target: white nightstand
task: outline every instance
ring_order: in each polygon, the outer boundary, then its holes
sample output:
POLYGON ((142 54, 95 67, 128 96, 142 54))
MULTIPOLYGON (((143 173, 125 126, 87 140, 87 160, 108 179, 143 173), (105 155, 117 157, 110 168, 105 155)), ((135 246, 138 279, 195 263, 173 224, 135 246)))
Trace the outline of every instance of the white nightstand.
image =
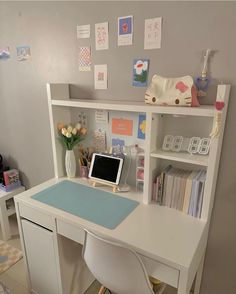
POLYGON ((6 241, 11 238, 11 234, 10 230, 9 219, 8 219, 11 215, 15 214, 15 210, 14 201, 13 197, 17 194, 18 194, 24 191, 26 189, 22 186, 18 188, 17 188, 10 192, 5 192, 1 190, 0 191, 0 220, 2 232, 2 237, 4 241, 6 241), (10 207, 7 208, 7 201, 8 203, 10 199, 12 199, 12 203, 9 204, 11 204, 10 207))

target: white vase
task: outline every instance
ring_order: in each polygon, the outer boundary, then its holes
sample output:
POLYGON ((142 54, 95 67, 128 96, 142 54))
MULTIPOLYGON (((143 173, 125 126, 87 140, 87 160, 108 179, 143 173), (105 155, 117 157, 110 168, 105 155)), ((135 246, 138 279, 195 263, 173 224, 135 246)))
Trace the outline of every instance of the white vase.
POLYGON ((66 150, 65 159, 65 163, 66 173, 68 178, 72 178, 75 177, 76 171, 76 162, 74 152, 73 150, 66 150))

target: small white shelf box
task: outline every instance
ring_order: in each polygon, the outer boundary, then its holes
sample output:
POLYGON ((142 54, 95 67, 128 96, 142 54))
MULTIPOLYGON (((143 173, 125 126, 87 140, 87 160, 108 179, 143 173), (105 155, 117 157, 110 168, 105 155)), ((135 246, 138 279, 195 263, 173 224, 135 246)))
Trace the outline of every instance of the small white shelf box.
POLYGON ((2 232, 3 236, 3 240, 6 241, 9 239, 10 239, 11 235, 9 221, 8 217, 16 213, 15 208, 13 200, 13 197, 18 194, 24 191, 26 189, 22 186, 19 187, 9 192, 7 192, 0 190, 0 219, 2 232), (7 207, 6 202, 10 200, 11 198, 12 202, 12 205, 11 205, 8 210, 7 207))

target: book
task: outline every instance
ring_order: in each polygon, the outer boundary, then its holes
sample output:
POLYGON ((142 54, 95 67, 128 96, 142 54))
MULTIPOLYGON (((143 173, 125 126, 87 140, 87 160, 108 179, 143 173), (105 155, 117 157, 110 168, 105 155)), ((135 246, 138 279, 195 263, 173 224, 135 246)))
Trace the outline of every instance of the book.
POLYGON ((173 167, 170 165, 169 165, 161 172, 160 177, 159 181, 160 179, 159 185, 160 183, 158 198, 158 202, 160 205, 164 204, 164 185, 166 173, 173 167))
POLYGON ((194 216, 195 207, 197 206, 198 197, 200 184, 199 177, 200 179, 201 175, 204 171, 202 170, 201 169, 193 179, 192 184, 192 188, 191 193, 189 206, 188 213, 189 215, 194 216))
POLYGON ((176 171, 176 169, 175 168, 171 168, 166 174, 165 176, 167 180, 166 180, 164 184, 165 192, 165 200, 164 205, 171 207, 171 201, 173 188, 174 182, 174 175, 176 171))
POLYGON ((192 171, 188 177, 187 178, 185 188, 184 198, 183 202, 183 206, 182 211, 187 214, 188 213, 190 200, 192 188, 192 184, 193 180, 196 176, 198 172, 196 171, 192 171))
POLYGON ((185 191, 186 187, 187 179, 191 173, 191 171, 189 171, 185 170, 181 178, 179 194, 177 204, 176 210, 177 209, 181 211, 183 210, 184 199, 185 191))
POLYGON ((171 200, 171 208, 175 208, 176 210, 177 206, 178 198, 179 198, 180 186, 181 179, 183 172, 184 171, 180 169, 176 169, 178 170, 175 170, 174 174, 174 178, 172 191, 171 200))
POLYGON ((203 199, 204 190, 206 177, 206 171, 202 171, 202 172, 198 179, 199 185, 197 197, 195 200, 193 208, 193 216, 199 218, 201 214, 202 203, 203 199))
POLYGON ((153 182, 152 189, 152 201, 155 202, 156 190, 156 182, 153 182))

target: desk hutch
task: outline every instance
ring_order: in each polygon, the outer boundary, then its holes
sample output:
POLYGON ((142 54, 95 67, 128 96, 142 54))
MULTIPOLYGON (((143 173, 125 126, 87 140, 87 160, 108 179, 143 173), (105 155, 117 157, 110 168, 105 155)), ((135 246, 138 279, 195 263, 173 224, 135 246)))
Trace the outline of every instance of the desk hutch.
MULTIPOLYGON (((219 85, 217 89, 217 96, 224 100, 225 106, 222 112, 222 123, 220 136, 211 140, 210 151, 208 155, 192 155, 185 153, 166 152, 161 149, 163 139, 166 134, 181 135, 188 137, 208 137, 215 120, 215 106, 201 106, 196 108, 148 105, 142 102, 128 101, 76 99, 70 99, 69 84, 47 84, 49 112, 51 131, 55 178, 33 188, 15 197, 22 244, 32 293, 43 294, 58 294, 83 293, 93 280, 93 278, 81 260, 81 249, 83 245, 84 228, 91 230, 106 237, 125 244, 136 250, 144 262, 149 274, 176 288, 178 294, 189 294, 194 281, 194 293, 198 294, 200 289, 200 283, 208 234, 209 225, 213 204, 226 116, 230 89, 230 85, 219 85), (110 230, 58 209, 32 199, 31 196, 65 179, 65 172, 64 163, 65 151, 57 138, 57 126, 58 122, 69 123, 74 121, 75 113, 81 109, 92 113, 96 109, 104 109, 109 111, 130 112, 137 114, 142 113, 146 114, 146 135, 144 153, 144 182, 143 193, 134 188, 129 192, 120 195, 140 202, 137 208, 119 225, 114 230, 110 230), (195 169, 203 168, 207 171, 201 217, 195 218, 173 209, 155 204, 151 202, 152 184, 156 171, 160 171, 170 163, 174 166, 195 169)), ((70 181, 87 185, 91 185, 85 180, 75 178, 70 181)), ((99 188, 108 191, 109 187, 99 188)))

